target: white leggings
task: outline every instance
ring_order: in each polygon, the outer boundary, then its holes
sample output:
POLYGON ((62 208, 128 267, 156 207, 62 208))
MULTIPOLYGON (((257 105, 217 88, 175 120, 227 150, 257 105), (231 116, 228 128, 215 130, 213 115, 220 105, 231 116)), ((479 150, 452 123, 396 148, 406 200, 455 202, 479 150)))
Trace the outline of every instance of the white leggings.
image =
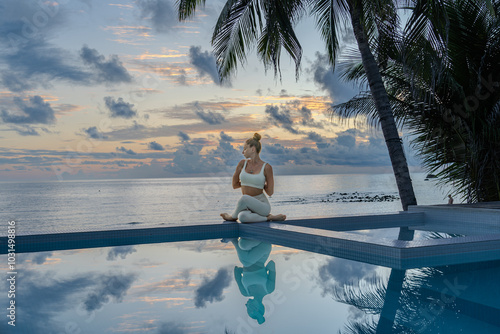
POLYGON ((235 210, 232 215, 233 218, 237 218, 241 223, 254 222, 262 222, 267 221, 267 217, 271 211, 271 207, 267 197, 264 193, 263 193, 256 196, 244 195, 240 198, 238 202, 235 210))

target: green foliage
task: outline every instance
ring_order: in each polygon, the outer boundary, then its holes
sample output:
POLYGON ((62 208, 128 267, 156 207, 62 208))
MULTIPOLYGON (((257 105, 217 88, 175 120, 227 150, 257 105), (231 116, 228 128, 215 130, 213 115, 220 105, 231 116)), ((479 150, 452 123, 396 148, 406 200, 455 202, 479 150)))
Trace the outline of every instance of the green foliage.
MULTIPOLYGON (((226 80, 236 71, 238 63, 245 64, 248 52, 253 46, 257 46, 257 52, 266 69, 272 67, 276 77, 280 72, 280 61, 282 48, 294 60, 297 79, 299 75, 303 50, 295 32, 295 26, 303 16, 308 14, 315 17, 317 26, 323 40, 331 65, 335 65, 338 56, 339 40, 339 32, 349 23, 351 6, 362 6, 364 15, 363 20, 366 32, 369 36, 392 35, 398 19, 393 2, 384 0, 244 0, 227 0, 221 11, 212 36, 212 43, 221 79, 226 80)), ((177 4, 179 20, 185 20, 194 16, 196 8, 205 5, 205 0, 178 0, 177 4)), ((386 52, 390 45, 379 48, 378 52, 386 52)))
MULTIPOLYGON (((392 109, 399 124, 407 127, 416 136, 412 143, 419 153, 428 172, 436 174, 442 183, 450 183, 471 202, 500 201, 500 61, 500 22, 499 15, 500 1, 495 1, 488 5, 488 1, 461 0, 457 1, 415 1, 414 11, 405 30, 398 37, 392 39, 394 47, 388 52, 387 66, 381 70, 391 101, 392 109)), ((344 117, 366 115, 373 126, 378 123, 372 98, 365 92, 348 102, 334 107, 335 112, 344 117)), ((364 69, 354 63, 344 74, 346 78, 363 81, 364 69)), ((379 40, 373 40, 374 48, 384 44, 379 40)))

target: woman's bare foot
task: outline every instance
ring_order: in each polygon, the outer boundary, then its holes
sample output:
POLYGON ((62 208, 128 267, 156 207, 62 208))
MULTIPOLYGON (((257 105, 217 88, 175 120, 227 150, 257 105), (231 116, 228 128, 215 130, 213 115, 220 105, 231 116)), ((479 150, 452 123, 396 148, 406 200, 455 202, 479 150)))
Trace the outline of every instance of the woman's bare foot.
POLYGON ((281 214, 275 215, 269 214, 267 217, 268 221, 284 221, 286 219, 286 215, 281 214))
POLYGON ((220 215, 224 220, 229 221, 236 221, 237 219, 238 218, 233 218, 232 216, 227 213, 221 213, 220 215))

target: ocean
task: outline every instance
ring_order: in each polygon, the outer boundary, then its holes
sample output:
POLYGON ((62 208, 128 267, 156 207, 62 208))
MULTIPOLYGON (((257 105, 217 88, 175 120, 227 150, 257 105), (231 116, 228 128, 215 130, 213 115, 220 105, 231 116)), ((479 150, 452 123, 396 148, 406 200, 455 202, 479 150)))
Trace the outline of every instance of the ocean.
MULTIPOLYGON (((138 227, 220 223, 223 219, 218 215, 223 212, 231 213, 241 194, 241 189, 232 189, 230 177, 198 177, 186 178, 63 181, 43 182, 0 182, 0 213, 5 231, 0 230, 0 235, 7 235, 7 221, 16 220, 16 235, 90 230, 116 229, 138 227)), ((286 214, 288 219, 301 219, 309 217, 320 217, 388 213, 394 213, 402 210, 393 174, 330 174, 326 175, 275 175, 275 192, 270 199, 273 214, 286 214)), ((426 181, 424 173, 413 173, 412 177, 418 205, 447 204, 447 194, 453 188, 437 186, 435 179, 426 181)))

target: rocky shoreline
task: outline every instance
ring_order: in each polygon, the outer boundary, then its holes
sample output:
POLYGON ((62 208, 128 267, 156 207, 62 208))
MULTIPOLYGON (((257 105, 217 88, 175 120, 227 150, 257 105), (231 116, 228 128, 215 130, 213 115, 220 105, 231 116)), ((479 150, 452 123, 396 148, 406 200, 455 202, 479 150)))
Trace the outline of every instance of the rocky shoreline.
POLYGON ((371 193, 349 192, 351 193, 343 192, 334 192, 324 196, 309 198, 301 197, 293 198, 290 200, 280 201, 280 203, 288 203, 307 204, 315 202, 324 202, 322 203, 331 202, 341 203, 360 202, 390 202, 399 201, 400 199, 398 195, 390 194, 375 194, 371 193))
POLYGON ((322 202, 390 202, 397 201, 400 199, 398 195, 384 194, 380 194, 372 195, 368 193, 360 193, 356 192, 350 193, 346 193, 342 192, 342 193, 333 192, 333 193, 326 195, 330 198, 322 200, 322 202))

